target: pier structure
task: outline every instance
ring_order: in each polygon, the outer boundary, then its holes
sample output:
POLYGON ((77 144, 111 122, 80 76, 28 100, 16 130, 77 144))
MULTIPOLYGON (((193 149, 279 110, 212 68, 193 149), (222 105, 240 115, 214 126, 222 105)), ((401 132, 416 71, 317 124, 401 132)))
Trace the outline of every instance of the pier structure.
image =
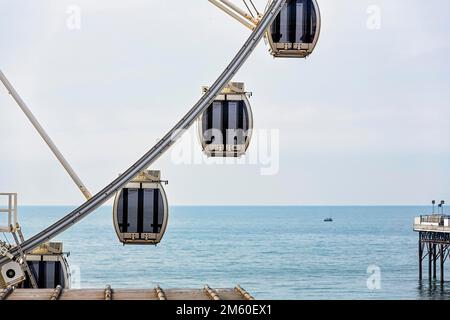
POLYGON ((434 214, 430 215, 422 215, 414 219, 414 231, 419 232, 418 251, 419 273, 419 279, 422 280, 423 276, 423 263, 426 259, 428 267, 428 278, 431 282, 437 280, 438 264, 439 266, 439 273, 440 283, 443 284, 445 279, 445 263, 450 255, 450 216, 442 214, 434 214))
POLYGON ((159 285, 153 289, 118 289, 112 288, 109 284, 103 289, 63 289, 60 285, 53 289, 24 289, 9 287, 0 291, 0 300, 255 300, 252 296, 239 285, 234 288, 222 289, 214 289, 206 285, 201 289, 162 289, 159 285))

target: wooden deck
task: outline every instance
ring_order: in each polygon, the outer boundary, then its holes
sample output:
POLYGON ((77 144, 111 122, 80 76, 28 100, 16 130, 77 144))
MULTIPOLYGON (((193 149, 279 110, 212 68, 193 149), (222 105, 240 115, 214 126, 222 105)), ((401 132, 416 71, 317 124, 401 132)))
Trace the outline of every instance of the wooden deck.
POLYGON ((151 289, 115 289, 108 285, 103 289, 63 289, 59 287, 55 289, 18 289, 8 288, 0 292, 0 300, 255 300, 252 296, 238 285, 232 289, 215 289, 211 288, 207 285, 202 289, 165 289, 158 287, 151 289))
POLYGON ((417 232, 431 232, 446 233, 450 233, 450 228, 449 226, 425 224, 414 224, 413 230, 417 232))

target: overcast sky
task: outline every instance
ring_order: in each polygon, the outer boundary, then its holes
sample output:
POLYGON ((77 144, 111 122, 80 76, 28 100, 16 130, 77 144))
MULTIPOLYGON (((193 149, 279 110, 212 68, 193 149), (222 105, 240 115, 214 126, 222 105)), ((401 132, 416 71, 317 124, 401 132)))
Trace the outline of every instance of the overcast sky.
MULTIPOLYGON (((166 190, 171 204, 319 204, 424 204, 435 198, 450 200, 450 26, 448 1, 388 0, 320 0, 323 21, 320 41, 313 55, 306 60, 273 60, 263 41, 234 79, 245 82, 247 89, 253 92, 252 103, 256 133, 249 150, 259 161, 243 164, 179 164, 175 153, 170 152, 159 159, 152 169, 161 169, 163 178, 170 180, 166 190), (274 130, 272 157, 260 157, 266 149, 262 140, 264 130, 274 130), (375 28, 380 8, 380 28, 375 28)), ((248 37, 249 31, 204 0, 149 1, 145 0, 58 1, 52 0, 0 0, 0 68, 5 73, 92 192, 97 192, 135 161, 172 127, 200 97, 200 87, 212 83, 248 37), (80 29, 73 29, 73 7, 81 10, 80 29)), ((0 86, 0 192, 19 192, 20 204, 81 204, 84 199, 4 88, 0 86)), ((192 146, 196 159, 201 152, 193 128, 177 148, 192 146)), ((263 9, 265 1, 255 1, 263 9)))

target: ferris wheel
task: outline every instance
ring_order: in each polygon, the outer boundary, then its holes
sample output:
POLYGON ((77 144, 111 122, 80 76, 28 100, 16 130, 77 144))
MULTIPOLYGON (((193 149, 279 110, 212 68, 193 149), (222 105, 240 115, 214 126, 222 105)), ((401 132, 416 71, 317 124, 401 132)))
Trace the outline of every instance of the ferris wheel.
POLYGON ((263 12, 259 11, 252 0, 243 0, 245 10, 230 0, 207 0, 252 31, 250 36, 223 72, 211 86, 202 88, 202 94, 197 103, 152 148, 120 175, 95 195, 91 193, 50 138, 13 86, 0 69, 0 80, 52 151, 86 199, 86 202, 49 227, 28 239, 24 239, 17 221, 17 194, 6 194, 12 203, 6 211, 8 215, 8 225, 0 228, 0 232, 8 232, 13 234, 16 244, 12 245, 0 241, 0 288, 15 286, 42 288, 66 287, 70 285, 67 261, 63 255, 62 244, 48 242, 56 236, 73 226, 111 198, 115 196, 113 208, 113 222, 119 241, 128 245, 138 244, 155 245, 161 241, 168 224, 169 208, 167 196, 163 186, 167 181, 161 180, 161 173, 156 170, 146 170, 180 138, 184 130, 196 123, 199 140, 203 151, 207 157, 239 157, 244 156, 251 142, 251 135, 254 124, 248 94, 243 83, 231 82, 233 77, 249 57, 263 37, 271 55, 276 58, 306 58, 314 51, 320 35, 321 19, 319 7, 316 0, 270 0, 263 12))

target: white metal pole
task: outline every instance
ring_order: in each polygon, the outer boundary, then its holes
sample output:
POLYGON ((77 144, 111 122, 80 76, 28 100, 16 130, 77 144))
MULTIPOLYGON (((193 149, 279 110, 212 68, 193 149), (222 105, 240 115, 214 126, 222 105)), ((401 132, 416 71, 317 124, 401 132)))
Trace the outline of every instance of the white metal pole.
POLYGON ((17 206, 18 198, 17 200, 18 196, 17 193, 15 193, 13 194, 14 202, 14 227, 17 228, 18 222, 18 210, 17 206))
POLYGON ((9 194, 8 197, 8 227, 10 230, 11 232, 12 222, 13 209, 12 207, 13 203, 12 194, 9 194))
POLYGON ((219 0, 245 18, 255 25, 258 24, 258 20, 254 18, 236 5, 232 2, 228 0, 219 0))
POLYGON ((218 0, 207 0, 229 15, 234 18, 248 28, 253 31, 254 30, 256 26, 252 23, 251 23, 235 12, 225 5, 225 4, 218 0))
POLYGON ((76 173, 45 131, 31 111, 8 80, 0 69, 0 79, 10 94, 35 128, 51 150, 70 176, 80 190, 88 201, 92 196, 89 191, 83 183, 76 173))

